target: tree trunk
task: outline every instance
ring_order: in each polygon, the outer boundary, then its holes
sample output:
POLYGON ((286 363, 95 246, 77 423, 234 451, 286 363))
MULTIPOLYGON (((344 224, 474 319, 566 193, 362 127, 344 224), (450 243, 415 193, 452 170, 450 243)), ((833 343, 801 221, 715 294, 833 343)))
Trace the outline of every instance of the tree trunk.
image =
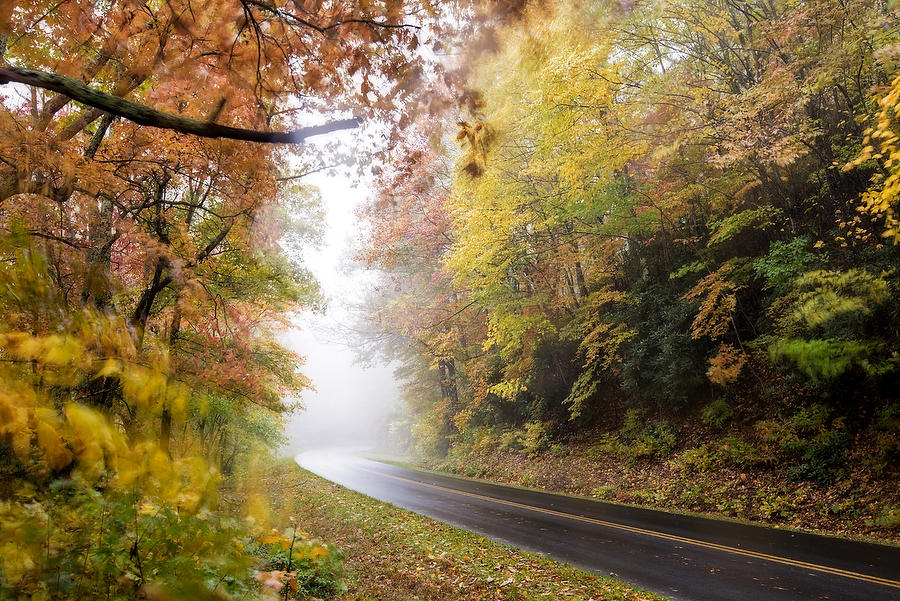
POLYGON ((455 362, 453 358, 439 360, 438 364, 440 380, 440 386, 442 399, 446 408, 445 415, 445 424, 446 434, 449 435, 456 433, 457 429, 453 418, 458 411, 458 392, 456 383, 455 366, 455 362))
MULTIPOLYGON (((160 417, 160 445, 164 452, 171 456, 170 446, 171 442, 172 420, 172 416, 168 406, 164 405, 160 417)), ((180 331, 181 313, 177 301, 169 331, 169 343, 170 351, 174 353, 174 347, 180 331)))

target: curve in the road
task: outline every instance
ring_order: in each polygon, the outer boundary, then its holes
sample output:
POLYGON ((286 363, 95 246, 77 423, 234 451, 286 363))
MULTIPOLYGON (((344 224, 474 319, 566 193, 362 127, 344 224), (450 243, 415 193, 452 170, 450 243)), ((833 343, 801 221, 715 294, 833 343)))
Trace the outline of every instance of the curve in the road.
POLYGON ((297 462, 314 473, 370 496, 512 545, 614 577, 679 601, 900 601, 900 547, 861 542, 604 502, 447 476, 371 461, 345 453, 315 452, 301 455, 297 462))

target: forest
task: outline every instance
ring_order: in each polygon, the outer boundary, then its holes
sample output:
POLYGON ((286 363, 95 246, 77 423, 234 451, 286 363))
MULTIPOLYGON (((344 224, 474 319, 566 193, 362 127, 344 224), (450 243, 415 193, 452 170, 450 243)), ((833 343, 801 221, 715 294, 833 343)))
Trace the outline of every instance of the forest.
POLYGON ((161 0, 1 0, 0 5, 0 569, 0 599, 184 599, 323 598, 348 592, 341 549, 307 532, 281 496, 291 489, 271 474, 298 394, 314 385, 279 337, 301 311, 322 309, 325 301, 300 249, 321 239, 323 199, 304 177, 346 163, 346 177, 372 177, 373 191, 358 215, 363 237, 355 259, 381 275, 367 295, 356 344, 365 358, 396 360, 407 409, 392 424, 393 441, 433 467, 502 479, 502 462, 548 462, 625 473, 625 481, 539 482, 520 468, 518 482, 612 498, 896 539, 900 523, 900 406, 898 402, 900 123, 900 6, 891 0, 161 0), (314 136, 347 129, 359 134, 352 149, 314 136), (664 488, 624 482, 639 473, 664 488))
POLYGON ((312 136, 376 121, 389 131, 403 115, 418 111, 420 82, 434 61, 420 59, 414 49, 439 37, 449 44, 466 22, 454 18, 454 30, 443 25, 451 5, 390 0, 348 4, 251 0, 28 0, 0 2, 0 395, 0 599, 191 599, 320 596, 341 591, 340 551, 303 530, 268 493, 263 476, 284 441, 282 425, 300 392, 311 385, 300 369, 303 360, 282 346, 278 334, 298 311, 322 305, 317 284, 296 249, 317 240, 322 226, 320 198, 301 178, 339 160, 340 148, 304 143, 312 136))
POLYGON ((424 117, 408 128, 363 215, 371 230, 358 256, 383 273, 383 283, 366 302, 370 353, 399 358, 409 413, 396 418, 393 434, 431 467, 583 494, 834 530, 865 531, 896 538, 900 508, 895 486, 900 448, 898 267, 898 19, 896 3, 873 1, 668 0, 657 2, 571 1, 531 5, 466 54, 466 93, 458 111, 424 117), (622 473, 596 475, 612 464, 622 473))

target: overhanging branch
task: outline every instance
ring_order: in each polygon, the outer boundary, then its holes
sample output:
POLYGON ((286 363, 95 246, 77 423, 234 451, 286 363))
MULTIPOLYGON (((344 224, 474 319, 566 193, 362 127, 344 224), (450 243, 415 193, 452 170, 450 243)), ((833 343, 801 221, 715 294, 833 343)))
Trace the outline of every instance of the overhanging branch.
POLYGON ((244 129, 216 124, 210 120, 203 121, 161 111, 91 88, 78 80, 70 77, 3 64, 0 68, 0 86, 12 81, 57 92, 83 104, 129 120, 141 125, 172 130, 187 134, 210 138, 224 138, 255 142, 296 144, 304 142, 309 137, 358 127, 362 121, 358 118, 346 119, 286 132, 275 132, 244 129))

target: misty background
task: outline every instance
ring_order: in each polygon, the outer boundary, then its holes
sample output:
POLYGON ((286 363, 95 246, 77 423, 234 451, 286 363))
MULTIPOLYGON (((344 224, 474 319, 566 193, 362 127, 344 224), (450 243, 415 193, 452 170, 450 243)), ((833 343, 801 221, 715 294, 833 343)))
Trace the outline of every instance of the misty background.
POLYGON ((393 376, 393 367, 382 365, 366 367, 357 363, 357 355, 346 335, 347 329, 354 327, 353 305, 361 301, 367 287, 373 283, 374 275, 352 261, 353 248, 360 235, 360 225, 356 218, 356 207, 367 198, 368 186, 365 180, 354 185, 348 178, 329 172, 320 172, 303 179, 304 183, 318 188, 321 194, 325 220, 325 228, 322 245, 317 248, 306 247, 303 252, 304 264, 319 280, 327 306, 324 314, 300 313, 294 319, 295 328, 282 334, 281 339, 286 346, 307 359, 300 371, 312 381, 315 390, 304 391, 299 399, 306 409, 291 415, 285 429, 289 442, 284 450, 286 454, 295 454, 305 450, 335 446, 369 448, 384 441, 391 412, 400 407, 398 385, 393 376))

